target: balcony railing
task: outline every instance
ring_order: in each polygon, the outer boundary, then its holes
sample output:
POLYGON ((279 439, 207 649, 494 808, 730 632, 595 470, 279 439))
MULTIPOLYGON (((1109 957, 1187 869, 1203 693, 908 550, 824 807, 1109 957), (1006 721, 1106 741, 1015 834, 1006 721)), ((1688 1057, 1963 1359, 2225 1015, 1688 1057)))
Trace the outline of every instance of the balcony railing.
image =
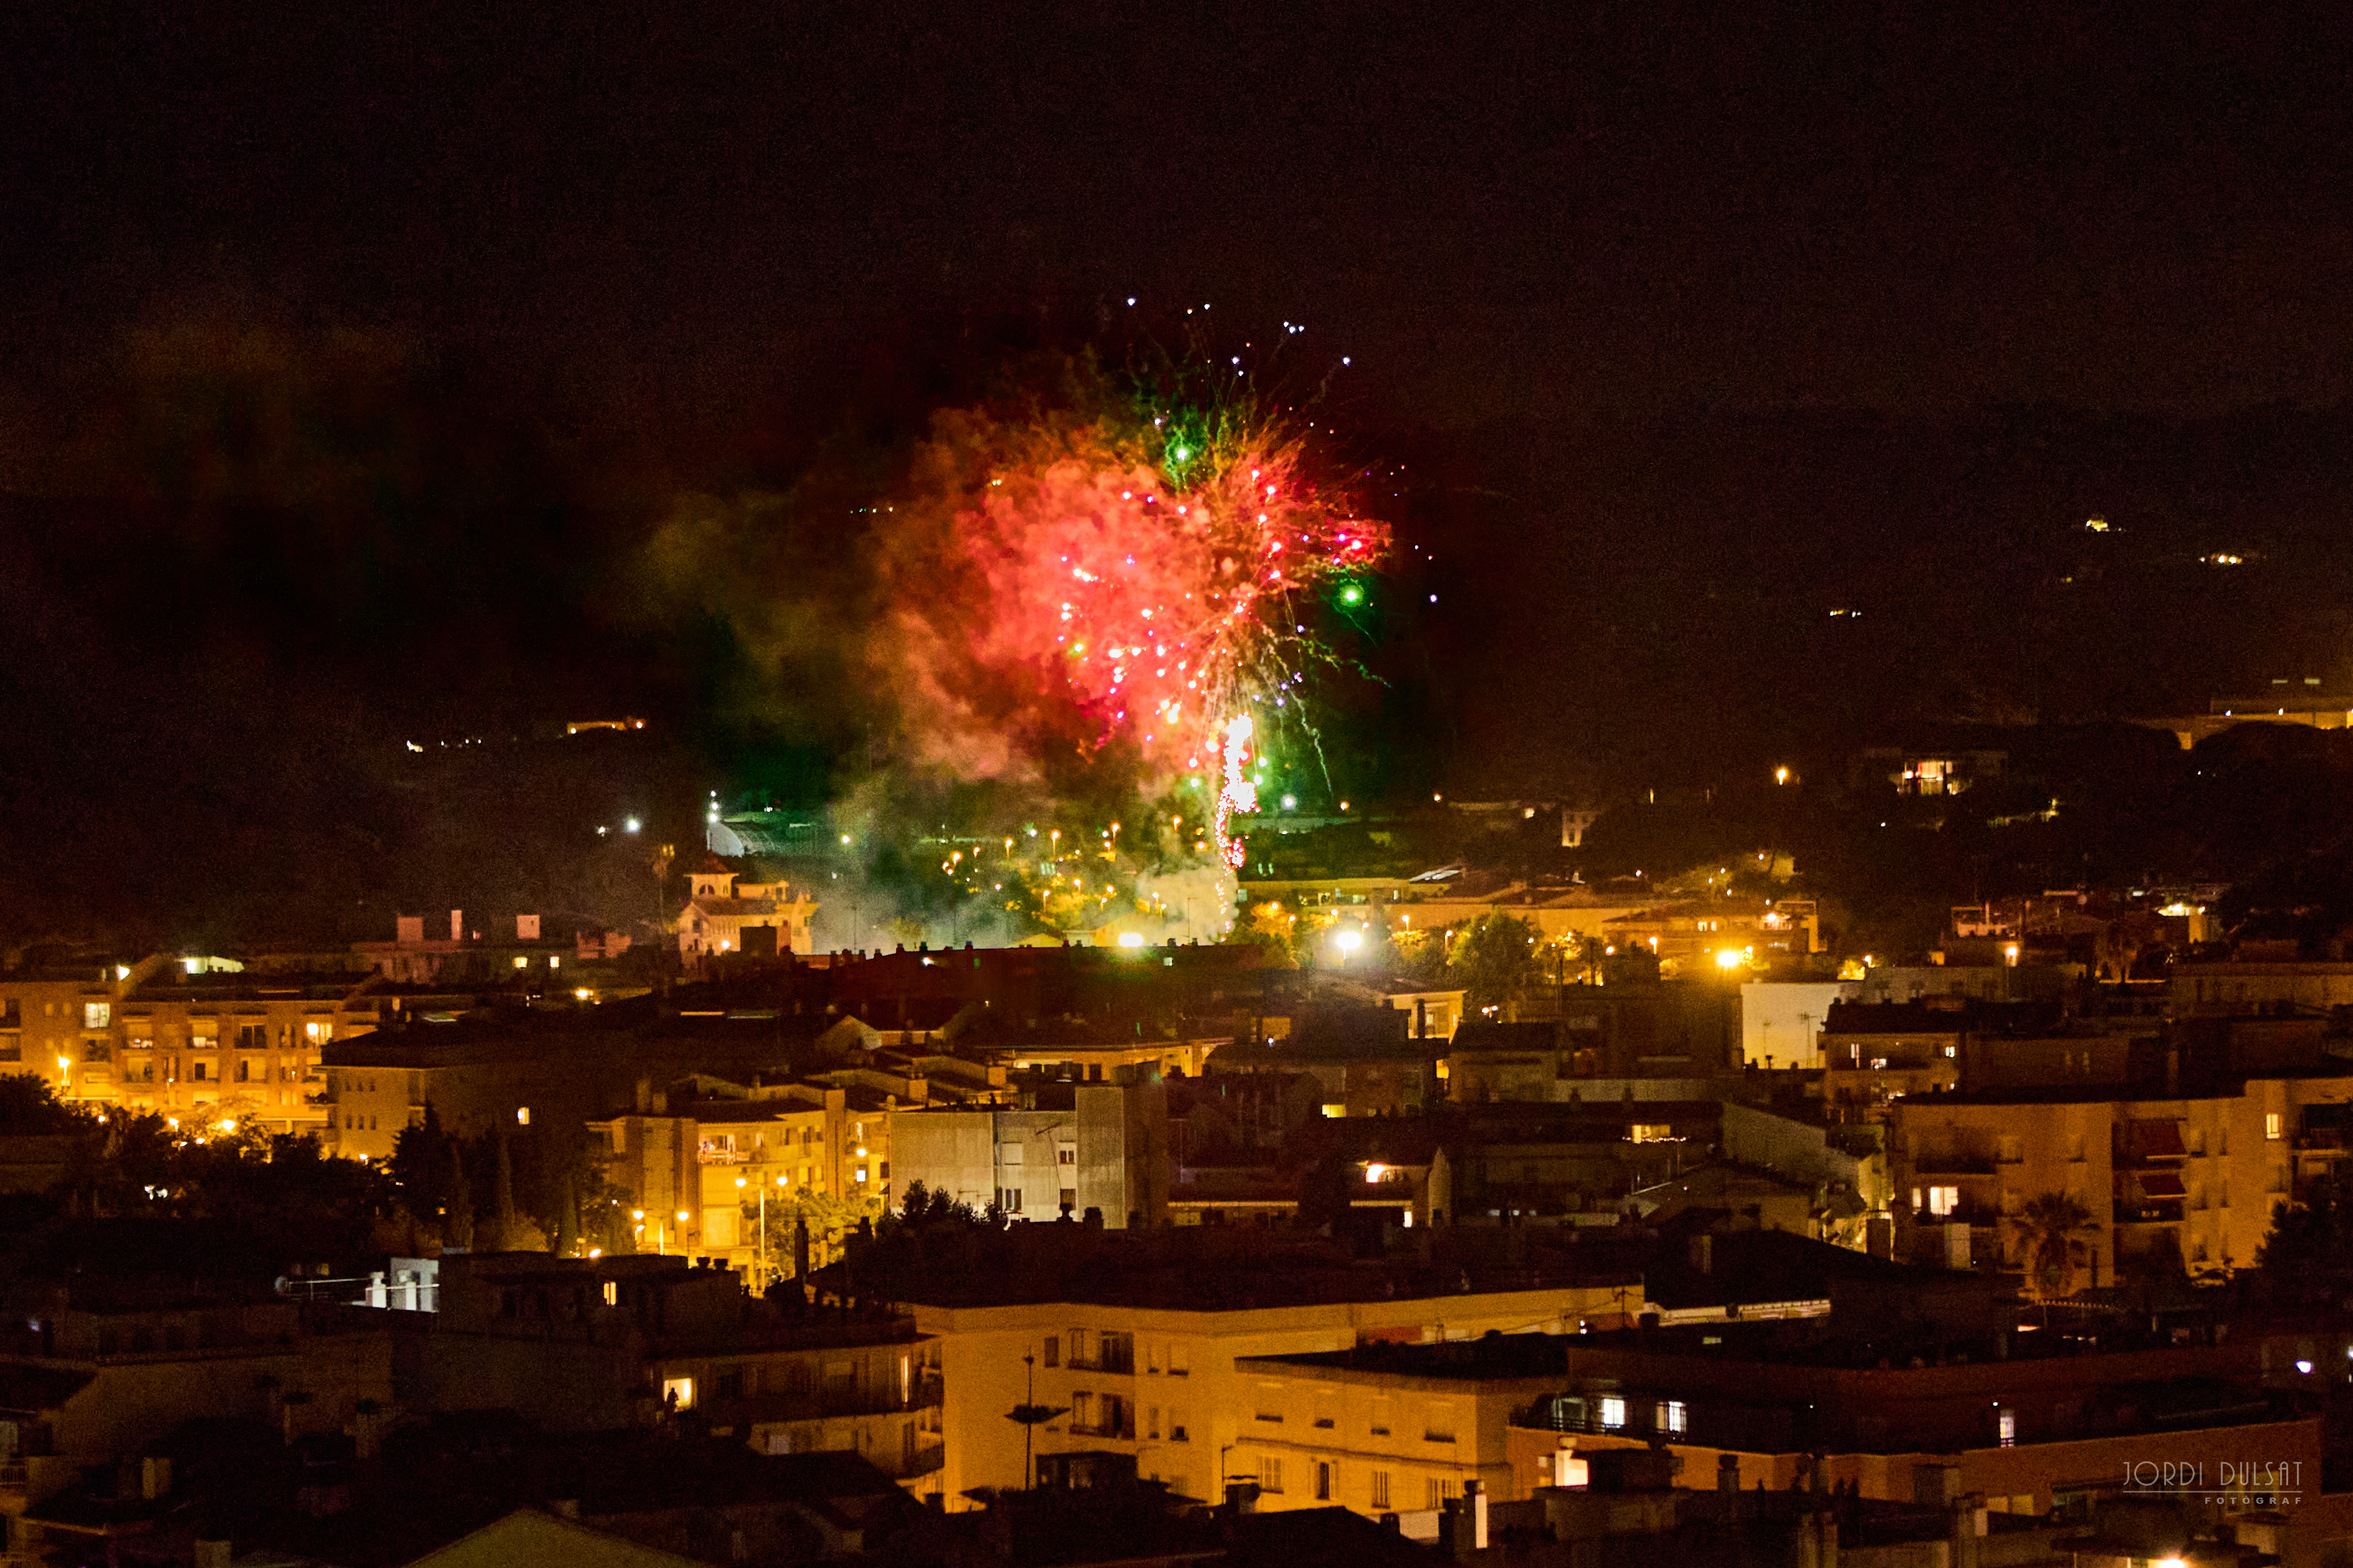
POLYGON ((21 1458, 0 1459, 0 1494, 23 1494, 29 1486, 28 1466, 26 1461, 21 1458))
POLYGON ((1921 1175, 1942 1174, 1990 1174, 1995 1173, 1998 1162, 1991 1152, 1968 1152, 1947 1151, 1933 1151, 1915 1153, 1911 1163, 1912 1171, 1921 1175))

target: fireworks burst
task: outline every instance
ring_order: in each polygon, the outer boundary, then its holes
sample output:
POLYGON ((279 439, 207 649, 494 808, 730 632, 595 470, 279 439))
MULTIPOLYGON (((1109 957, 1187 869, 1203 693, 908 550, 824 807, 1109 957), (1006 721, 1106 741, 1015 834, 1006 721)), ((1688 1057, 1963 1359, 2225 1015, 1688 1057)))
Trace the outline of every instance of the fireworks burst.
POLYGON ((1354 606, 1389 544, 1386 525, 1361 516, 1346 493, 1317 483, 1303 440, 1245 399, 1194 407, 1146 395, 1085 420, 1018 426, 965 416, 944 431, 954 460, 933 464, 934 479, 953 481, 951 541, 934 547, 928 564, 947 569, 954 606, 929 598, 912 644, 960 650, 924 674, 938 721, 949 729, 1008 706, 973 694, 1028 681, 1074 709, 1088 747, 1133 742, 1147 775, 1218 773, 1216 845, 1229 866, 1241 863, 1229 816, 1255 809, 1255 785, 1243 770, 1250 751, 1286 720, 1303 731, 1299 690, 1311 667, 1333 658, 1307 631, 1309 597, 1329 589, 1335 602, 1354 606))

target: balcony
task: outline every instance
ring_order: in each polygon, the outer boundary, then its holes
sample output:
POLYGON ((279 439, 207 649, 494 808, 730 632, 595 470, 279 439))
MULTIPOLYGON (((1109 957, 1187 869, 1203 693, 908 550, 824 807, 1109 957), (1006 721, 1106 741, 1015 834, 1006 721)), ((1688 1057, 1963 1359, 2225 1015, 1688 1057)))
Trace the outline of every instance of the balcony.
POLYGON ((1999 1163, 1992 1152, 1941 1150, 1923 1152, 1914 1155, 1911 1163, 1912 1172, 1922 1176, 1951 1174, 1993 1174, 1999 1163))
POLYGON ((903 1481, 936 1473, 944 1468, 944 1445, 937 1441, 918 1446, 910 1453, 902 1452, 899 1458, 889 1462, 876 1459, 877 1467, 892 1479, 903 1481))
POLYGON ((1133 1339, 1122 1333, 1116 1336, 1105 1335, 1101 1348, 1092 1356, 1082 1358, 1073 1355, 1065 1363, 1070 1370, 1120 1375, 1134 1375, 1134 1365, 1133 1339))
POLYGON ((23 1458, 0 1460, 0 1496, 22 1496, 26 1492, 29 1483, 28 1464, 23 1458))
POLYGON ((854 1388, 744 1394, 711 1394, 699 1401, 700 1407, 716 1422, 751 1424, 897 1415, 942 1404, 942 1387, 935 1382, 926 1384, 919 1383, 906 1402, 899 1399, 894 1389, 861 1391, 854 1388))

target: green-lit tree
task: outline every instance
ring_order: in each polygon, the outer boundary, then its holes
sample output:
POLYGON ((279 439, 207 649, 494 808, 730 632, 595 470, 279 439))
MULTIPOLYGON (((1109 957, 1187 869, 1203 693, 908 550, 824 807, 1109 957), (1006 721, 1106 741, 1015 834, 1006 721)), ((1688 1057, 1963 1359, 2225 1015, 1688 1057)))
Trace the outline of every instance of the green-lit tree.
POLYGON ((1541 934, 1531 921, 1493 910, 1465 926, 1451 945, 1445 972, 1451 982, 1466 990, 1469 1004, 1474 1010, 1501 1005, 1539 977, 1538 951, 1541 934))
MULTIPOLYGON (((848 1237, 856 1232, 860 1223, 880 1220, 885 1210, 880 1196, 839 1196, 801 1188, 782 1198, 771 1197, 765 1206, 770 1268, 781 1278, 793 1275, 797 1228, 806 1224, 809 1243, 809 1263, 812 1269, 823 1267, 840 1256, 848 1237)), ((760 1211, 756 1199, 744 1204, 744 1233, 757 1235, 760 1211)))

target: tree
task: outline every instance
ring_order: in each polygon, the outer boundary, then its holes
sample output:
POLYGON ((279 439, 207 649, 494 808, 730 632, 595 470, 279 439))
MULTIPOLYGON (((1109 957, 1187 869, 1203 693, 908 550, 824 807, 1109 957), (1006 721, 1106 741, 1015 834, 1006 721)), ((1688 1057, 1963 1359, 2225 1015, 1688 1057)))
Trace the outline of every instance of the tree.
POLYGON ((49 1082, 30 1073, 11 1073, 0 1077, 0 1135, 16 1136, 64 1135, 88 1131, 92 1122, 88 1113, 58 1100, 49 1082))
POLYGON ((1408 929, 1392 932, 1388 939, 1388 950, 1381 957, 1380 963, 1400 978, 1425 987, 1438 987, 1443 979, 1447 962, 1446 945, 1438 933, 1428 931, 1408 929))
POLYGON ((2276 1205, 2273 1212, 2272 1227, 2255 1255, 2256 1270, 2277 1290, 2290 1299, 2333 1299, 2341 1292, 2341 1283, 2353 1274, 2353 1204, 2348 1204, 2344 1177, 2323 1177, 2308 1182, 2299 1201, 2276 1205))
POLYGON ((2099 1228, 2094 1215, 2072 1194, 2051 1192, 2030 1198, 2005 1222, 2019 1247, 2038 1297, 2046 1300, 2069 1293, 2073 1269, 2083 1246, 2076 1237, 2099 1228))
POLYGON ((1279 902, 1270 900, 1251 907, 1243 919, 1236 922, 1225 938, 1226 945, 1249 946, 1261 950, 1263 966, 1289 969, 1299 967, 1292 941, 1298 920, 1279 902))
POLYGON ((1469 1005, 1476 1010, 1500 1005, 1537 977, 1539 932, 1530 921, 1493 910, 1472 922, 1453 942, 1447 967, 1449 978, 1467 991, 1469 1005))
MULTIPOLYGON (((811 1268, 822 1267, 839 1255, 848 1237, 862 1223, 880 1219, 885 1209, 881 1198, 860 1195, 839 1196, 801 1188, 784 1199, 771 1198, 766 1205, 767 1238, 771 1266, 780 1276, 791 1274, 797 1226, 806 1224, 810 1244, 811 1268)), ((744 1207, 745 1230, 756 1233, 760 1211, 757 1200, 747 1200, 744 1207)))

